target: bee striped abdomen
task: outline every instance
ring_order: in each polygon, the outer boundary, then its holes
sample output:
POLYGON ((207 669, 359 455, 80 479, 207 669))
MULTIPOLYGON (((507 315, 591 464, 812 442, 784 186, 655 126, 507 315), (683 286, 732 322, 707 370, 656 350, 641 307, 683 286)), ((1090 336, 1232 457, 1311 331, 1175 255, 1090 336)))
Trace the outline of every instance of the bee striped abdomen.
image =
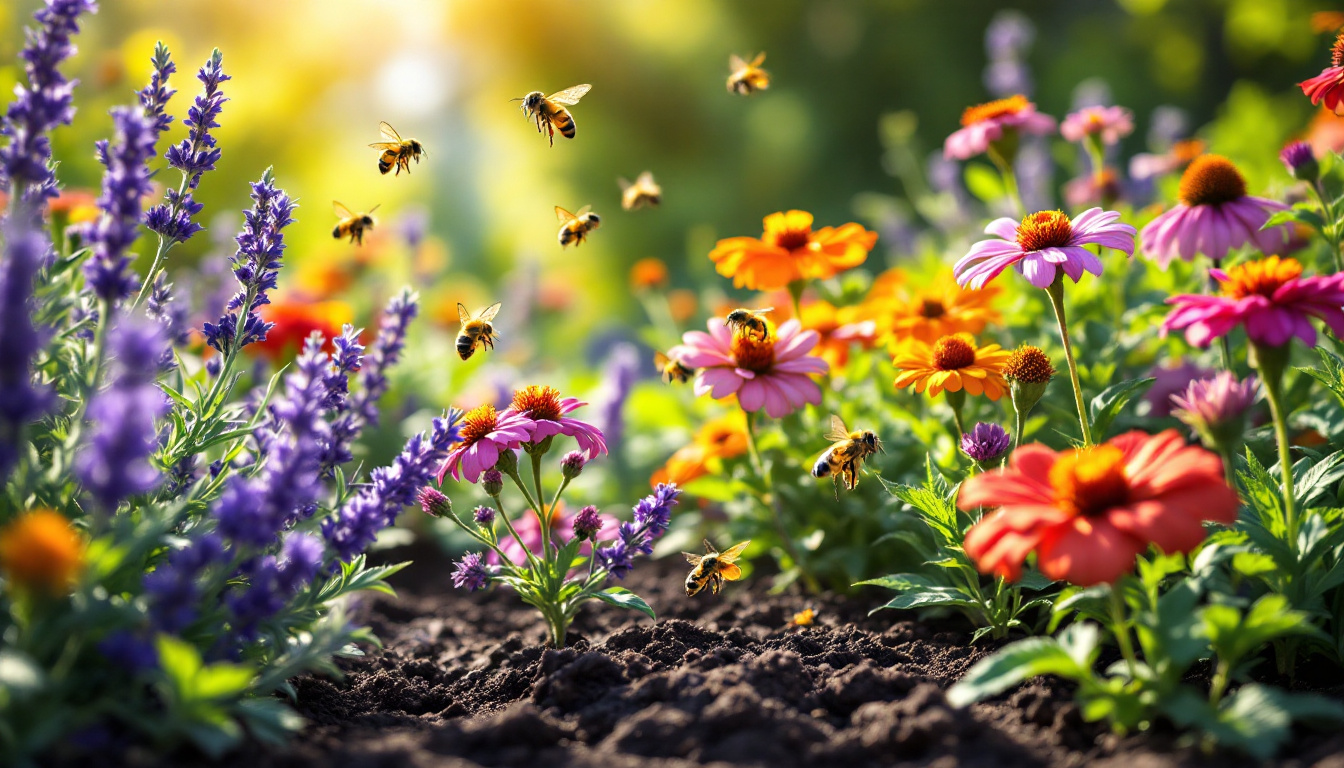
POLYGON ((567 110, 561 110, 554 116, 553 121, 556 128, 563 136, 570 139, 574 138, 576 132, 576 128, 574 120, 567 110))
POLYGON ((812 468, 811 473, 814 477, 821 478, 831 475, 831 467, 830 462, 832 451, 827 450, 817 461, 812 468))
POLYGON ((469 336, 465 334, 460 334, 456 341, 456 348, 459 355, 462 360, 466 360, 471 357, 474 351, 475 341, 469 336))
POLYGON ((385 174, 389 172, 397 162, 398 155, 395 151, 389 150, 385 150, 380 157, 378 164, 380 173, 385 174))

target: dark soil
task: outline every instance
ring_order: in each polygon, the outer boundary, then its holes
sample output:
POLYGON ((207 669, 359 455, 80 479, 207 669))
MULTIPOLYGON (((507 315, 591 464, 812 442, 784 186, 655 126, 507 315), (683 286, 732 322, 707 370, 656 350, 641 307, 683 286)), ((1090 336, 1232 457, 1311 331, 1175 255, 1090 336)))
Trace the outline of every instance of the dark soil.
MULTIPOLYGON (((1120 738, 1080 719, 1066 684, 1040 679, 993 701, 959 711, 948 706, 942 693, 991 648, 969 645, 969 635, 956 625, 930 625, 894 612, 865 615, 884 598, 880 590, 850 598, 769 595, 761 583, 732 583, 718 596, 684 597, 681 568, 672 563, 645 564, 626 583, 659 611, 659 621, 594 602, 583 610, 565 650, 546 649, 540 617, 505 589, 469 595, 450 586, 442 561, 422 551, 413 553, 420 562, 397 577, 398 598, 378 598, 365 606, 367 620, 387 647, 341 664, 349 672, 344 680, 309 677, 296 680, 299 710, 311 724, 290 746, 279 750, 254 745, 224 762, 253 768, 288 765, 297 768, 465 766, 624 766, 757 765, 855 768, 880 765, 963 766, 1098 766, 1251 765, 1233 754, 1202 755, 1167 731, 1120 738), (811 628, 790 627, 792 614, 811 605, 818 618, 811 628)), ((1344 767, 1344 736, 1302 731, 1280 765, 1344 767)))

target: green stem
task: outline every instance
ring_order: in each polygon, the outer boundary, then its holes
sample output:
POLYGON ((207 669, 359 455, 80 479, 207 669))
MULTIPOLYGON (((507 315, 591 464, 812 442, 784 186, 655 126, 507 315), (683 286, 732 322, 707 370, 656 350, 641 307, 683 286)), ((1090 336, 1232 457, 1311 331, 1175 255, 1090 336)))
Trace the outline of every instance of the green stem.
POLYGON ((801 312, 801 298, 806 285, 805 281, 801 280, 795 280, 788 283, 787 287, 790 298, 793 315, 801 323, 802 319, 801 312))
POLYGON ((1333 204, 1329 203, 1327 198, 1321 186, 1321 182, 1318 180, 1310 186, 1322 209, 1323 219, 1325 223, 1322 229, 1322 234, 1330 247, 1332 259, 1335 265, 1336 272, 1344 271, 1344 255, 1341 255, 1340 240, 1340 222, 1336 221, 1336 216, 1333 204))
POLYGON ((1084 447, 1093 446, 1093 438, 1087 414, 1084 398, 1070 339, 1063 299, 1063 275, 1062 270, 1053 282, 1046 290, 1051 302, 1060 332, 1075 398, 1075 402, 1079 417, 1084 447))
MULTIPOLYGON (((494 500, 497 509, 499 513, 499 517, 509 532, 522 549, 528 562, 534 573, 538 576, 542 575, 538 560, 534 554, 516 531, 504 510, 500 499, 496 496, 494 500)), ((508 562, 508 557, 503 559, 508 562)))
POLYGON ((1017 404, 1010 399, 1010 404, 1013 409, 1014 418, 1013 450, 1016 450, 1020 445, 1026 419, 1026 415, 1021 408, 1017 407, 1017 404))
POLYGON ((1209 701, 1211 706, 1216 709, 1218 706, 1230 680, 1230 666, 1224 659, 1220 659, 1217 663, 1214 675, 1210 686, 1209 701))
POLYGON ((1229 487, 1236 492, 1237 488, 1235 469, 1235 455, 1230 446, 1222 446, 1219 451, 1224 467, 1225 479, 1229 487))
MULTIPOLYGON (((1219 338, 1220 361, 1223 369, 1229 371, 1233 371, 1233 359, 1229 338, 1225 335, 1219 338)), ((1218 295, 1221 290, 1219 283, 1210 270, 1207 276, 1208 291, 1210 295, 1218 295)))
POLYGON ((774 491, 771 475, 764 466, 757 444, 755 429, 756 419, 756 412, 745 411, 749 455, 754 469, 765 487, 765 496, 760 499, 769 512, 785 551, 798 569, 810 592, 820 592, 820 584, 805 567, 793 540, 788 531, 779 508, 777 495, 774 491))
POLYGON ((944 392, 948 403, 952 411, 958 446, 965 433, 963 412, 966 400, 966 396, 964 390, 960 390, 955 392, 948 390, 944 392))
POLYGON ((1116 584, 1112 584, 1109 589, 1110 595, 1111 619, 1113 624, 1112 630, 1127 667, 1128 672, 1131 680, 1137 680, 1137 661, 1129 633, 1125 616, 1125 606, 1120 590, 1116 584))
MULTIPOLYGON (((542 537, 543 557, 549 561, 551 552, 550 527, 550 517, 552 509, 540 508, 535 509, 538 515, 542 537)), ((541 465, 542 453, 531 454, 531 462, 537 502, 539 505, 544 498, 541 481, 541 465)))
POLYGON ((1020 194, 1012 162, 991 146, 987 153, 989 157, 1000 173, 1006 193, 1014 205, 1019 217, 1026 215, 1026 208, 1020 194))
POLYGON ((1283 376, 1288 356, 1288 346, 1271 347, 1252 341, 1252 349, 1270 407, 1278 448, 1280 470, 1282 478, 1285 518, 1284 522, 1288 538, 1287 545, 1296 552, 1299 524, 1294 494, 1294 484, 1287 415, 1283 398, 1283 376))

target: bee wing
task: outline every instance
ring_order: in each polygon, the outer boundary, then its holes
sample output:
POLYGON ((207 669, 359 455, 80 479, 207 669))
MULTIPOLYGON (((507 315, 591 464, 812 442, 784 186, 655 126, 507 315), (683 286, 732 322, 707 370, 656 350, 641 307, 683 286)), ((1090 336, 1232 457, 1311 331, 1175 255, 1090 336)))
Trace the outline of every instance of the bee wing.
POLYGON ((731 54, 729 61, 730 69, 735 72, 742 70, 747 66, 746 62, 739 56, 735 54, 731 54))
POLYGON ((579 209, 579 210, 575 216, 576 218, 581 217, 588 213, 591 209, 591 205, 586 205, 579 209))
POLYGON ((371 214, 379 208, 381 204, 379 204, 374 206, 366 212, 368 213, 366 214, 371 214))
POLYGON ((384 121, 379 124, 380 134, 391 142, 400 143, 402 140, 397 131, 388 123, 384 121))
POLYGON ((721 565, 718 570, 718 574, 726 581, 735 581, 741 578, 742 574, 742 568, 734 563, 729 562, 721 565))
POLYGON ((707 539, 703 539, 702 543, 707 553, 717 554, 717 550, 713 544, 707 539))
POLYGON ((720 559, 730 562, 737 559, 747 547, 750 543, 750 540, 746 540, 735 545, 720 554, 720 559))
POLYGON ((633 186, 631 182, 623 177, 619 177, 617 181, 623 193, 632 186, 633 186))
POLYGON ((655 351, 654 362, 656 367, 661 371, 671 360, 666 354, 660 351, 655 351))
POLYGON ((766 53, 762 51, 753 59, 750 66, 754 67, 758 67, 763 64, 766 58, 766 53))
POLYGON ((768 313, 773 311, 775 309, 772 307, 768 307, 766 308, 762 308, 754 310, 758 314, 763 314, 768 313))
POLYGON ((333 210, 338 217, 343 219, 352 217, 353 215, 349 209, 341 203, 333 200, 333 210))
POLYGON ((551 95, 547 97, 548 100, 559 104, 568 105, 576 105, 580 100, 592 87, 589 83, 574 86, 551 95))
POLYGON ((650 171, 645 171, 640 174, 635 183, 641 186, 653 186, 655 183, 653 175, 650 171))
POLYGON ((559 206, 555 206, 555 212, 558 220, 562 223, 567 223, 577 218, 576 215, 559 206))
POLYGON ((475 318, 481 320, 488 322, 494 319, 500 309, 502 302, 497 302, 481 311, 475 318))
POLYGON ((700 561, 702 560, 702 556, 683 551, 682 553, 685 558, 687 562, 693 565, 699 565, 700 561))
POLYGON ((463 304, 459 302, 457 305, 460 323, 464 325, 471 321, 471 315, 463 304))
POLYGON ((367 145, 371 148, 382 150, 398 150, 401 146, 401 142, 379 142, 367 145))
POLYGON ((831 430, 825 435, 826 439, 835 441, 848 439, 850 433, 842 418, 832 413, 831 418, 831 430))

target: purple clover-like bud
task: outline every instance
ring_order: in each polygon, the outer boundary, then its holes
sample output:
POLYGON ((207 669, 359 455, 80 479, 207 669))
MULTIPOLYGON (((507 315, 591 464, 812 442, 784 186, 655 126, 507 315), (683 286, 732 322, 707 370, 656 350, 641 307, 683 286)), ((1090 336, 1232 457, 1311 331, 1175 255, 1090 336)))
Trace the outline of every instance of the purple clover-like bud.
POLYGON ((498 497, 502 491, 504 486, 502 473, 497 469, 492 468, 483 474, 481 484, 484 491, 491 497, 498 497))
POLYGON ((455 587, 474 591, 487 587, 491 574, 480 553, 466 553, 455 565, 451 578, 455 587))
POLYGON ((493 525, 496 515, 496 510, 491 507, 482 505, 475 508, 473 512, 473 518, 477 525, 484 529, 489 528, 493 525))
POLYGON ((570 451, 561 459, 561 468, 562 474, 565 479, 574 479, 580 475, 586 462, 584 453, 577 451, 570 451))
POLYGON ((1000 425, 982 422, 977 424, 962 436, 961 443, 961 449, 973 460, 981 464, 990 464, 1001 458, 1008 450, 1011 444, 1011 440, 1009 435, 1000 425))
POLYGON ((1298 180, 1313 182, 1319 177, 1319 164, 1309 143, 1302 141, 1294 141, 1285 146, 1280 154, 1280 158, 1291 175, 1298 180))
POLYGON ((575 517, 572 528, 574 537, 581 540, 593 539, 601 529, 603 524, 596 506, 589 505, 582 508, 575 517))
POLYGON ((452 514, 452 503, 443 493, 427 485, 420 490, 417 498, 423 511, 432 517, 441 518, 452 514))

